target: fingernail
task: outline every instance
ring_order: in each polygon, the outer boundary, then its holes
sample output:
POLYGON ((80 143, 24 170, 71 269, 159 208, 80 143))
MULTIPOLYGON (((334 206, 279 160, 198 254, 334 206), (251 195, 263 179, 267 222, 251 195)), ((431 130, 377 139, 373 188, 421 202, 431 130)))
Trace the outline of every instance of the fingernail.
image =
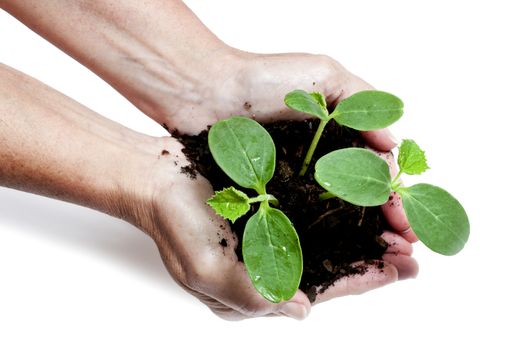
POLYGON ((400 142, 398 138, 395 137, 389 129, 386 129, 386 135, 390 140, 392 142, 396 145, 399 145, 400 142))
POLYGON ((280 309, 279 311, 284 315, 293 318, 297 320, 302 320, 306 318, 308 314, 306 307, 304 305, 294 302, 288 302, 284 304, 283 304, 280 309))

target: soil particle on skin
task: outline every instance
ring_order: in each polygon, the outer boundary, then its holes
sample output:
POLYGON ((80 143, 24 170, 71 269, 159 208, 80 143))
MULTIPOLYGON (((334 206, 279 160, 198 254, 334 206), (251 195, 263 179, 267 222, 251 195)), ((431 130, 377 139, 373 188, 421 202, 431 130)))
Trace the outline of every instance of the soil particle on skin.
POLYGON ((195 164, 190 164, 192 165, 189 165, 181 167, 180 173, 185 174, 191 179, 196 179, 197 177, 197 173, 195 164))
MULTIPOLYGON (((337 149, 352 147, 363 147, 364 143, 357 132, 332 122, 328 124, 320 141, 307 174, 303 177, 298 176, 304 156, 318 125, 318 121, 312 120, 303 121, 280 121, 264 125, 274 140, 276 147, 276 167, 274 176, 267 186, 267 192, 274 195, 279 201, 280 207, 293 223, 300 239, 304 261, 303 274, 300 286, 313 303, 317 294, 322 293, 336 281, 345 276, 365 273, 371 264, 376 265, 388 246, 381 237, 384 225, 380 207, 358 207, 336 198, 320 201, 318 196, 325 191, 314 180, 313 167, 319 157, 337 149), (369 264, 351 264, 365 259, 369 264)), ((191 162, 191 166, 183 167, 181 171, 195 177, 197 171, 208 179, 216 191, 230 186, 239 187, 229 179, 215 163, 208 148, 206 130, 200 134, 193 136, 179 134, 175 135, 185 147, 183 152, 191 162)), ((241 242, 246 222, 258 207, 254 205, 249 213, 230 226, 241 242)), ((238 259, 242 261, 241 244, 237 248, 238 259)), ((257 195, 249 190, 243 189, 250 196, 257 195)))
POLYGON ((170 155, 170 152, 169 151, 164 149, 164 150, 161 151, 161 155, 166 156, 166 155, 170 155))
POLYGON ((224 238, 222 238, 220 242, 220 245, 223 247, 227 247, 228 245, 228 243, 226 239, 224 238))
POLYGON ((249 110, 253 107, 252 106, 249 102, 246 101, 244 104, 244 109, 248 111, 249 110))

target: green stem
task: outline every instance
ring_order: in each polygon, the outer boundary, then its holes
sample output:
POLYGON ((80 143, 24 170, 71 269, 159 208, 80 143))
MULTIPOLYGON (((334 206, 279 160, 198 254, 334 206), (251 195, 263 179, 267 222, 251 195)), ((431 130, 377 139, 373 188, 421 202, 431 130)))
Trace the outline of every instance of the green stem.
POLYGON ((321 200, 325 200, 330 199, 335 197, 337 196, 329 192, 326 192, 319 195, 319 199, 321 200))
POLYGON ((308 168, 315 150, 318 143, 325 127, 328 122, 328 121, 321 120, 310 146, 303 162, 303 163, 299 176, 304 176, 308 168))
POLYGON ((391 183, 391 187, 395 192, 395 188, 397 188, 399 187, 401 183, 399 182, 398 181, 400 177, 402 174, 402 170, 399 170, 398 174, 392 179, 391 183))
POLYGON ((273 195, 269 194, 263 194, 256 197, 250 198, 248 202, 250 204, 259 202, 268 201, 275 206, 278 206, 279 204, 278 200, 273 195))

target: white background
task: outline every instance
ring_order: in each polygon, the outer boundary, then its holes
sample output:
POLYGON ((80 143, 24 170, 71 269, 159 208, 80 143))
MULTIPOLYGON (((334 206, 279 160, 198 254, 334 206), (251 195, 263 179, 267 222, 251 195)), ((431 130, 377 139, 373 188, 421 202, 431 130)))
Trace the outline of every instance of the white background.
MULTIPOLYGON (((0 349, 110 349, 208 347, 239 349, 304 348, 399 349, 526 348, 526 278, 524 253, 527 245, 525 222, 525 126, 527 99, 526 11, 521 8, 523 1, 276 1, 187 1, 189 5, 215 33, 232 46, 255 52, 303 51, 329 54, 379 89, 394 92, 406 102, 405 117, 393 128, 399 137, 414 138, 426 149, 432 169, 418 180, 444 186, 462 201, 471 219, 472 233, 464 252, 452 258, 436 255, 417 243, 414 253, 422 268, 417 279, 397 283, 361 296, 341 298, 315 307, 307 320, 300 322, 284 318, 258 319, 232 323, 217 318, 173 283, 165 271, 153 243, 132 226, 88 209, 6 189, 0 188, 0 349)), ((142 132, 163 136, 164 130, 142 115, 100 79, 9 16, 0 11, 0 61, 28 73, 104 115, 142 132)), ((407 177, 406 183, 418 181, 407 177)))

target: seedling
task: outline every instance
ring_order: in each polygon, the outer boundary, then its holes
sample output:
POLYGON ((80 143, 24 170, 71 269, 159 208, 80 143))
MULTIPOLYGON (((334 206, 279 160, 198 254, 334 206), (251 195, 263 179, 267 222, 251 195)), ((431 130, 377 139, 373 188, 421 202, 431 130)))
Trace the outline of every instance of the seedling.
MULTIPOLYGON (((253 120, 238 115, 218 122, 209 130, 208 141, 213 158, 222 170, 239 186, 256 191, 256 195, 252 197, 232 186, 216 192, 207 202, 219 215, 233 222, 248 212, 253 204, 260 203, 257 212, 250 217, 245 226, 242 244, 242 253, 248 274, 255 288, 264 297, 274 303, 290 299, 298 288, 303 268, 302 255, 298 236, 291 222, 282 211, 271 206, 278 206, 278 202, 274 196, 266 192, 266 185, 273 177, 276 158, 275 146, 271 137, 263 127, 253 120)), ((388 164, 372 152, 362 148, 347 148, 334 151, 320 158, 315 165, 315 180, 327 191, 320 196, 321 200, 337 197, 359 206, 377 206, 386 203, 392 190, 402 197, 404 209, 413 230, 423 243, 436 252, 447 255, 454 255, 462 249, 469 237, 469 220, 461 204, 445 190, 429 184, 419 184, 405 188, 399 180, 403 173, 411 175, 420 174, 428 169, 425 154, 414 141, 404 140, 399 149, 398 164, 401 171, 391 180, 388 164)), ((293 109, 320 118, 320 123, 304 159, 299 175, 303 176, 308 169, 317 145, 327 123, 333 119, 341 125, 362 131, 374 130, 386 127, 398 120, 403 114, 403 102, 395 96, 382 91, 365 91, 357 93, 339 102, 330 114, 324 97, 321 93, 296 90, 285 96, 285 104, 293 109)))
POLYGON ((304 176, 308 168, 317 145, 325 127, 329 121, 333 119, 341 125, 361 131, 367 131, 384 128, 399 120, 403 113, 403 102, 397 97, 389 93, 375 90, 362 91, 352 95, 338 103, 332 113, 329 114, 325 97, 321 93, 317 92, 308 93, 302 90, 294 90, 286 95, 284 102, 291 109, 314 116, 320 119, 320 123, 304 159, 300 172, 300 176, 304 176))
POLYGON ((327 192, 321 195, 321 199, 327 199, 335 196, 356 205, 363 206, 374 206, 381 205, 387 202, 392 190, 401 196, 404 210, 408 218, 411 227, 420 240, 429 248, 438 253, 446 255, 453 255, 459 252, 468 240, 470 228, 468 217, 464 209, 457 199, 443 189, 429 184, 423 183, 404 188, 399 179, 403 173, 410 175, 420 174, 429 169, 424 152, 420 148, 413 140, 404 140, 400 146, 398 158, 399 172, 394 179, 391 179, 387 163, 371 151, 360 148, 350 148, 334 151, 320 158, 315 165, 315 179, 327 192))
POLYGON ((278 205, 276 198, 266 192, 266 185, 274 175, 276 153, 272 138, 264 128, 252 119, 236 116, 221 121, 213 125, 209 132, 208 141, 213 158, 221 169, 239 186, 256 191, 257 196, 251 198, 245 193, 232 187, 216 192, 214 196, 208 200, 209 205, 221 216, 233 222, 249 211, 251 203, 259 203, 259 210, 250 217, 245 226, 242 244, 242 253, 248 274, 256 290, 269 301, 277 303, 291 298, 298 289, 303 267, 301 250, 298 236, 291 222, 281 210, 271 207, 270 204, 278 205))

